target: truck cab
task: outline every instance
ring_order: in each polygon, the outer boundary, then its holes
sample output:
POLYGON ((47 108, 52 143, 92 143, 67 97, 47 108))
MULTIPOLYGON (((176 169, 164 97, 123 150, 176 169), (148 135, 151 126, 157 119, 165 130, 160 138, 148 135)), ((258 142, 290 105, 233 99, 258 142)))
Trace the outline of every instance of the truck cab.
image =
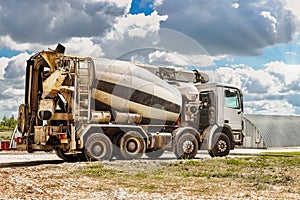
POLYGON ((243 96, 241 91, 237 88, 229 85, 217 83, 206 83, 204 84, 195 84, 199 92, 199 99, 201 103, 199 110, 199 131, 203 133, 204 140, 202 148, 208 148, 210 156, 223 156, 228 155, 230 149, 234 149, 235 145, 243 145, 243 96))
POLYGON ((199 149, 207 150, 212 157, 219 156, 227 156, 230 151, 234 149, 236 145, 243 145, 243 95, 241 91, 234 86, 221 83, 209 82, 209 79, 204 72, 200 72, 196 70, 187 72, 179 69, 178 70, 159 67, 152 67, 140 64, 139 66, 147 69, 161 78, 170 84, 175 82, 174 86, 179 90, 182 96, 182 109, 179 126, 183 128, 186 127, 191 127, 199 133, 199 149), (163 75, 159 72, 164 72, 163 75))

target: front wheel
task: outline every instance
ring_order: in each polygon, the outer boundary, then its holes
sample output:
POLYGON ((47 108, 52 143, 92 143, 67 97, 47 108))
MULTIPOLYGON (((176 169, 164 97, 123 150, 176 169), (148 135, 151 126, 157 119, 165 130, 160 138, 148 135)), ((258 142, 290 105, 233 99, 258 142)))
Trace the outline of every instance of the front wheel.
POLYGON ((184 159, 191 159, 195 158, 196 155, 198 150, 198 142, 196 138, 193 134, 189 133, 183 133, 179 138, 175 147, 175 154, 177 158, 184 159))
POLYGON ((95 133, 88 137, 88 138, 85 144, 85 147, 84 152, 87 160, 91 161, 106 160, 110 160, 112 156, 113 152, 113 147, 112 143, 108 137, 102 133, 95 133))
POLYGON ((209 151, 209 155, 212 157, 223 157, 228 155, 230 150, 230 141, 227 135, 221 132, 217 133, 216 133, 213 138, 213 143, 212 143, 213 148, 209 151))

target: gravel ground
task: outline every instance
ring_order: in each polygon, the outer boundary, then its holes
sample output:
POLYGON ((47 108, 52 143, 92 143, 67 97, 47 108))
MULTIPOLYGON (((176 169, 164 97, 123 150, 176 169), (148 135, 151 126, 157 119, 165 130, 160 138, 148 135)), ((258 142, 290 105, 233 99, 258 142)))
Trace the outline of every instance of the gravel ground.
MULTIPOLYGON (((191 194, 187 194, 179 188, 178 190, 171 193, 151 193, 135 191, 125 188, 112 185, 110 190, 103 190, 98 186, 104 184, 100 176, 99 178, 84 176, 73 172, 75 171, 89 164, 90 163, 64 163, 53 153, 39 153, 29 154, 21 152, 0 152, 0 199, 273 199, 271 192, 279 193, 283 188, 273 188, 272 191, 268 190, 263 193, 257 195, 248 187, 248 194, 244 193, 242 189, 237 191, 231 191, 230 188, 223 189, 222 182, 218 183, 220 188, 227 193, 219 193, 214 192, 202 194, 200 190, 197 195, 191 194), (10 166, 6 165, 12 162, 18 162, 19 164, 10 166), (57 164, 50 164, 45 161, 57 161, 57 164), (30 166, 21 164, 28 162, 33 164, 30 166)), ((153 161, 145 159, 141 161, 116 161, 104 163, 104 165, 111 167, 115 165, 119 167, 122 166, 125 168, 134 166, 139 168, 139 165, 151 167, 160 167, 162 162, 174 162, 173 154, 166 154, 163 160, 157 161, 153 161)), ((238 150, 233 152, 231 156, 236 156, 247 155, 260 152, 262 150, 245 150, 247 151, 238 150)), ((282 199, 300 199, 300 195, 293 193, 285 193, 282 199)), ((206 152, 200 152, 197 157, 208 158, 206 152)), ((232 188, 239 188, 238 183, 232 182, 232 188)), ((279 151, 279 149, 274 149, 270 151, 279 151)), ((211 188, 207 184, 205 188, 211 188)), ((110 184, 108 181, 106 184, 110 184)))
MULTIPOLYGON (((116 188, 113 190, 107 190, 103 191, 96 187, 103 180, 86 176, 80 176, 73 172, 91 163, 73 163, 43 164, 49 161, 62 161, 53 153, 37 153, 29 154, 21 152, 0 152, 0 199, 72 199, 152 199, 183 199, 188 197, 184 194, 180 193, 165 194, 163 195, 159 193, 132 192, 125 188, 116 188), (27 166, 29 162, 34 166, 27 166), (14 167, 9 167, 10 163, 14 167), (25 166, 21 163, 26 163, 26 166, 25 166)), ((124 162, 131 163, 138 167, 140 161, 116 161, 112 162, 103 162, 112 167, 115 163, 120 167, 120 162, 124 162)), ((150 161, 148 160, 146 165, 152 167, 159 165, 159 161, 150 161)), ((171 159, 163 160, 160 162, 171 162, 172 158, 171 159)), ((198 199, 190 197, 189 199, 198 199)))

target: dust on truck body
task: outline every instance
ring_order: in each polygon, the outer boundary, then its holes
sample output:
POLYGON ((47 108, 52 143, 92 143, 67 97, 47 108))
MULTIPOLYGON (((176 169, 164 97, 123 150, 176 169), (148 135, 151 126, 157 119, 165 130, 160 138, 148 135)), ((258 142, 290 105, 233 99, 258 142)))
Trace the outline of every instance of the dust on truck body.
POLYGON ((34 55, 27 61, 25 91, 25 103, 19 106, 18 123, 18 130, 22 133, 22 137, 16 138, 17 147, 31 152, 38 151, 50 151, 55 150, 58 156, 66 161, 87 160, 99 160, 110 159, 114 156, 118 159, 139 159, 144 153, 151 158, 158 158, 166 150, 173 151, 178 158, 194 158, 199 149, 207 149, 211 156, 225 156, 229 154, 230 149, 234 149, 235 145, 243 143, 242 122, 243 106, 241 93, 237 88, 214 83, 208 83, 207 75, 200 72, 138 64, 130 62, 97 58, 93 59, 88 57, 65 55, 63 46, 59 44, 56 50, 43 51, 34 55))

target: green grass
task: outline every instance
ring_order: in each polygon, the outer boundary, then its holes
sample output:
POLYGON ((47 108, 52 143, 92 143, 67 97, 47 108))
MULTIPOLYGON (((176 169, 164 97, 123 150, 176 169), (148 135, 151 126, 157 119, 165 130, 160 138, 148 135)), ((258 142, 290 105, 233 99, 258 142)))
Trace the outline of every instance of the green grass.
POLYGON ((281 156, 258 156, 256 157, 230 158, 199 159, 201 160, 180 160, 173 162, 167 162, 159 167, 149 168, 142 170, 135 170, 139 163, 133 162, 126 162, 118 161, 112 164, 92 163, 74 172, 74 173, 97 179, 101 178, 101 182, 99 186, 99 190, 112 190, 117 187, 127 188, 131 191, 137 191, 166 193, 174 191, 178 191, 179 188, 188 193, 197 193, 200 191, 209 191, 220 188, 220 182, 224 188, 236 186, 238 190, 244 191, 244 186, 248 187, 250 193, 254 189, 261 191, 268 190, 272 190, 272 187, 289 187, 285 189, 300 194, 299 184, 300 186, 300 157, 296 156, 291 157, 281 156))
POLYGON ((82 172, 86 175, 94 177, 105 177, 103 178, 110 177, 114 177, 116 175, 117 171, 105 168, 103 164, 99 163, 98 164, 94 164, 87 166, 89 167, 84 168, 82 172))
POLYGON ((300 156, 300 151, 295 151, 293 152, 263 152, 262 155, 271 155, 286 156, 300 156))

